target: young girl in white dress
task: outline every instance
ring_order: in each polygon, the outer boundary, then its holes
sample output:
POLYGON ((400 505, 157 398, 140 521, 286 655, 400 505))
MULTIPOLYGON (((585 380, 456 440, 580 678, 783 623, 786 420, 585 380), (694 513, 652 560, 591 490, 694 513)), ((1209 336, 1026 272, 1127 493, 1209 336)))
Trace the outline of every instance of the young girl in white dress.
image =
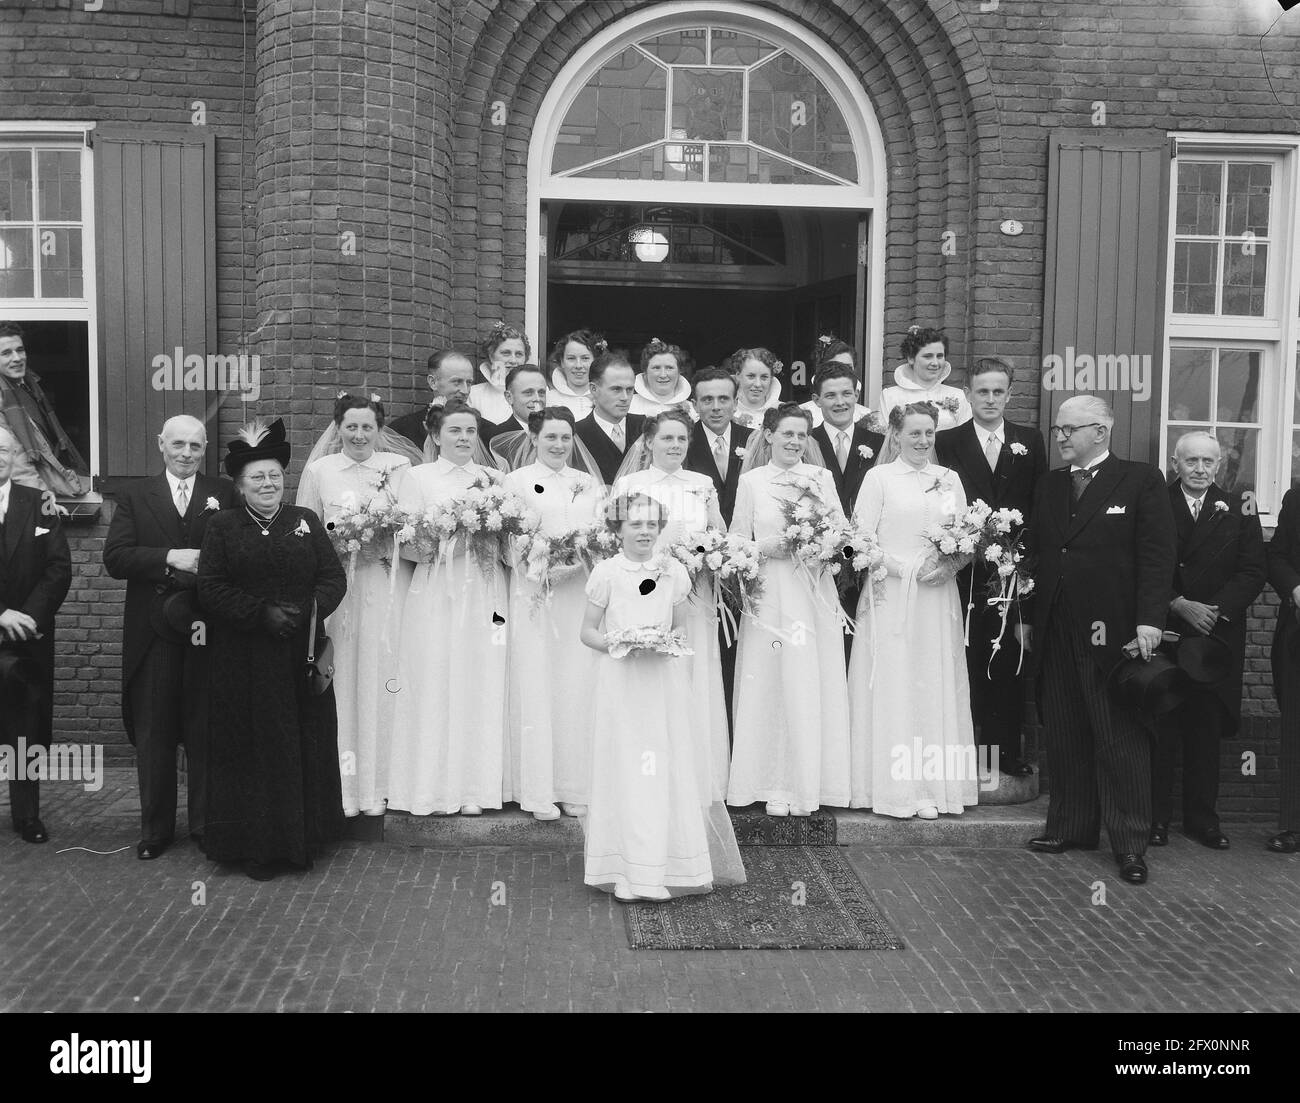
POLYGON ((965 390, 943 383, 952 374, 952 366, 946 360, 947 338, 941 330, 912 325, 903 339, 900 350, 906 362, 894 370, 894 385, 883 388, 880 401, 880 417, 887 419, 892 409, 908 404, 929 401, 938 409, 938 429, 944 430, 963 424, 974 416, 965 390))
POLYGON ((830 470, 808 462, 810 418, 798 405, 784 404, 768 412, 762 429, 751 435, 750 469, 741 474, 730 531, 757 540, 768 558, 763 567, 764 592, 755 613, 741 618, 733 702, 734 740, 727 803, 737 807, 764 800, 769 816, 807 816, 822 805, 846 806, 849 798, 848 700, 839 599, 831 575, 823 573, 814 579, 791 559, 782 534, 786 525, 780 503, 800 497, 794 477, 810 479, 819 487, 819 497, 834 515, 843 516, 830 470))
POLYGON ((923 535, 931 526, 949 521, 968 505, 958 474, 929 461, 938 417, 929 403, 894 408, 889 421, 890 438, 881 456, 896 452, 899 458, 868 470, 855 506, 855 520, 878 536, 888 574, 874 605, 865 586, 858 606, 857 629, 849 670, 851 720, 852 806, 894 817, 934 819, 941 813, 957 814, 977 803, 978 781, 965 654, 962 609, 953 565, 940 567, 932 545, 923 535))
MULTIPOLYGON (((690 442, 692 424, 687 414, 674 408, 648 419, 642 437, 631 449, 612 490, 615 496, 639 492, 649 495, 666 508, 667 520, 655 548, 661 552, 710 530, 726 531, 712 480, 706 475, 684 469, 683 465, 690 442)), ((717 801, 725 800, 730 744, 722 673, 717 614, 711 586, 701 571, 687 603, 685 630, 694 656, 688 660, 697 746, 711 754, 710 769, 717 801)))
POLYGON ((512 417, 512 409, 505 391, 505 378, 511 369, 528 362, 531 355, 531 346, 525 332, 498 320, 481 345, 482 359, 478 369, 483 380, 471 387, 468 401, 489 424, 498 424, 512 417))
POLYGON ((714 799, 707 758, 693 745, 689 681, 685 659, 640 649, 618 659, 609 655, 608 634, 635 628, 682 628, 690 584, 683 565, 654 550, 665 519, 663 506, 644 494, 612 498, 606 513, 608 524, 622 535, 623 552, 595 566, 587 585, 588 605, 581 632, 582 642, 600 653, 592 713, 594 746, 589 812, 583 821, 585 837, 585 883, 612 893, 620 900, 664 900, 672 896, 710 892, 716 885, 744 883, 745 875, 726 807, 714 799))
POLYGON ((634 395, 629 413, 652 416, 670 408, 687 409, 691 396, 691 384, 682 371, 686 353, 680 348, 654 337, 642 350, 640 359, 641 369, 634 381, 634 395))
MULTIPOLYGON (((426 559, 406 545, 402 554, 417 561, 403 614, 390 773, 389 806, 421 815, 440 813, 480 814, 485 807, 499 808, 509 796, 505 765, 506 618, 509 610, 504 570, 499 560, 485 574, 460 541, 448 559, 436 553, 426 559)), ((439 459, 414 468, 400 490, 399 505, 422 512, 464 493, 476 476, 500 480, 500 472, 472 463, 478 437, 478 414, 458 399, 430 412, 430 432, 437 442, 439 459)))
MULTIPOLYGON (((516 556, 511 574, 508 666, 507 727, 510 744, 511 789, 521 808, 543 821, 584 814, 590 787, 591 734, 589 713, 596 668, 595 656, 579 639, 586 606, 586 568, 574 567, 565 577, 552 580, 549 604, 539 602, 541 583, 526 578, 526 564, 516 556)), ((599 478, 570 467, 574 449, 574 415, 565 407, 548 407, 529 416, 530 449, 520 458, 536 457, 505 476, 505 485, 524 502, 547 535, 559 536, 600 520, 605 487, 599 478)))
MULTIPOLYGON (((395 697, 388 689, 397 672, 397 654, 403 604, 411 572, 409 566, 395 562, 391 545, 366 547, 353 555, 339 555, 348 576, 347 595, 325 624, 334 645, 334 690, 336 702, 344 815, 383 815, 388 788, 389 741, 395 697)), ((363 397, 344 393, 336 400, 333 420, 304 469, 295 504, 311 509, 329 527, 344 508, 365 508, 377 494, 394 503, 418 453, 402 436, 384 432, 384 409, 377 396, 363 397)))

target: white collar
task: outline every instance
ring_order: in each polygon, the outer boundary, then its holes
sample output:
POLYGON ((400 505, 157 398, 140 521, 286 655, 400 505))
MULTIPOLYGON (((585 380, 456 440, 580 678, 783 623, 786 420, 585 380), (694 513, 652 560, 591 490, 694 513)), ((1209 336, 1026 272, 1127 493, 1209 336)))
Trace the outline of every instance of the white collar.
POLYGON ((354 467, 363 467, 375 470, 384 471, 385 467, 378 458, 379 453, 376 449, 364 460, 354 460, 341 451, 337 454, 341 457, 343 471, 354 467))
POLYGON ((612 428, 616 427, 623 430, 626 435, 626 415, 617 422, 612 422, 604 418, 605 417, 593 407, 593 418, 606 433, 609 433, 612 428))
POLYGON ((1185 484, 1182 483, 1180 478, 1179 486, 1184 496, 1189 503, 1197 501, 1203 501, 1208 497, 1209 491, 1209 487, 1199 495, 1193 495, 1188 489, 1185 484))
POLYGON ((686 476, 684 467, 680 467, 677 471, 667 472, 652 465, 644 469, 643 478, 646 483, 651 485, 671 480, 686 482, 690 481, 686 476))
POLYGON ((634 380, 634 390, 637 394, 648 402, 664 406, 673 406, 689 400, 691 393, 691 385, 686 379, 679 377, 677 388, 672 396, 665 399, 654 394, 650 389, 644 373, 638 373, 634 380))
POLYGON ((444 475, 454 472, 463 472, 470 478, 474 477, 479 473, 477 465, 470 461, 462 465, 455 464, 441 455, 437 460, 433 461, 432 466, 437 474, 444 475))
POLYGON ((730 441, 732 421, 728 421, 726 425, 721 433, 716 433, 701 421, 700 423, 706 435, 706 439, 709 443, 711 448, 715 447, 718 440, 721 440, 726 447, 730 441))
POLYGON ((557 367, 552 371, 551 382, 552 388, 558 392, 569 396, 590 399, 590 390, 585 393, 573 390, 569 384, 562 368, 557 367))
POLYGON ((754 410, 740 402, 739 389, 737 394, 736 411, 754 416, 756 423, 761 425, 762 415, 767 409, 777 406, 780 402, 780 379, 774 377, 771 381, 768 393, 761 408, 754 410))
POLYGON ((631 560, 621 548, 615 560, 622 569, 632 572, 657 571, 663 569, 663 553, 655 552, 648 560, 641 562, 631 560))
POLYGON ((828 420, 823 420, 822 425, 826 432, 827 436, 831 439, 833 443, 838 439, 837 435, 841 433, 845 434, 851 442, 856 428, 856 423, 851 424, 846 428, 842 429, 834 426, 828 420))
POLYGON ((529 466, 537 479, 545 479, 550 478, 568 481, 572 480, 580 474, 576 469, 566 465, 557 471, 538 460, 529 466))
POLYGON ((7 478, 0 486, 0 515, 3 515, 7 510, 12 482, 12 478, 7 478))
POLYGON ((1073 473, 1086 470, 1093 471, 1109 457, 1109 449, 1097 456, 1085 466, 1081 466, 1077 464, 1071 464, 1070 471, 1073 475, 1073 473))
POLYGON ((976 421, 973 418, 971 423, 974 428, 979 442, 986 447, 990 437, 996 437, 1002 442, 1006 442, 1006 435, 1005 428, 1006 424, 1005 419, 999 422, 998 426, 992 430, 987 429, 982 426, 976 421))
POLYGON ((176 476, 169 471, 164 471, 174 498, 182 485, 186 486, 187 491, 192 491, 197 475, 192 475, 184 479, 176 476))

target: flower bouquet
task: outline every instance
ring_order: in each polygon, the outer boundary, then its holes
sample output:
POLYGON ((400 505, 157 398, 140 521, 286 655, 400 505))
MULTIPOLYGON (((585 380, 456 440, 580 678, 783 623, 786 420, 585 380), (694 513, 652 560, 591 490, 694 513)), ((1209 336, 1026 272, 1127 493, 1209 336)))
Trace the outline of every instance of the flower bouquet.
POLYGON ((403 523, 403 516, 389 483, 390 471, 386 470, 380 473, 373 493, 364 504, 359 503, 356 495, 350 492, 342 494, 339 511, 325 526, 327 534, 340 558, 349 557, 353 569, 359 556, 364 555, 387 558, 392 549, 393 540, 403 523))
POLYGON ((703 573, 712 589, 714 604, 722 621, 728 642, 736 637, 736 617, 746 612, 754 613, 762 596, 764 585, 760 569, 765 559, 756 542, 739 535, 710 529, 670 546, 668 552, 684 566, 693 585, 703 573))
POLYGON ((408 534, 408 542, 425 558, 435 553, 444 560, 452 556, 461 540, 483 574, 488 575, 501 556, 507 539, 534 532, 535 523, 519 498, 486 473, 475 476, 466 489, 456 496, 425 511, 405 515, 401 532, 408 534))
POLYGON ((695 652, 687 646, 685 633, 678 629, 667 629, 656 626, 643 626, 608 632, 606 636, 608 652, 612 658, 620 659, 635 651, 648 651, 673 657, 690 657, 695 652))
POLYGON ((556 535, 549 535, 539 529, 519 535, 515 545, 527 579, 540 585, 532 600, 534 611, 551 603, 554 585, 584 569, 589 569, 598 562, 616 553, 619 549, 617 534, 610 531, 601 523, 590 523, 556 535))
MULTIPOLYGON (((986 520, 981 537, 980 556, 991 570, 986 590, 987 605, 998 607, 1000 618, 998 634, 992 642, 990 665, 1001 647, 1012 605, 1019 621, 1021 599, 1032 593, 1035 583, 1024 566, 1023 517, 1017 509, 998 509, 991 512, 986 520)), ((1017 665, 1017 674, 1023 661, 1023 651, 1017 665)))

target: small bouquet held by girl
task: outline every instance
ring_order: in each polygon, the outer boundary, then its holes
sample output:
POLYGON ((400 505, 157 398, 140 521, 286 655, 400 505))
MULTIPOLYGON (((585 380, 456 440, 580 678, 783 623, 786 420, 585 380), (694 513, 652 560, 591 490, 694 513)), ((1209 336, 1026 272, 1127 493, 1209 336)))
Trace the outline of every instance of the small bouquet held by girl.
POLYGON ((444 562, 454 555, 461 542, 483 574, 490 574, 494 563, 503 557, 508 537, 521 537, 534 531, 534 523, 519 498, 499 484, 499 478, 484 473, 475 476, 462 493, 425 511, 404 514, 397 536, 400 542, 409 545, 424 559, 436 555, 444 562))
POLYGON ((601 522, 592 522, 555 535, 549 535, 539 528, 518 536, 516 548, 527 579, 540 587, 533 597, 534 610, 549 605, 553 598, 554 586, 582 571, 590 569, 619 550, 618 537, 601 522))

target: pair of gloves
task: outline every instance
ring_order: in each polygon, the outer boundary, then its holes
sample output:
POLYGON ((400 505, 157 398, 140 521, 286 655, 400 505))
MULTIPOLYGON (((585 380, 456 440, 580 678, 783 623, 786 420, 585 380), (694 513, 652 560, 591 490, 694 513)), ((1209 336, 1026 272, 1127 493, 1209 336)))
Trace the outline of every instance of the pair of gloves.
POLYGON ((297 631, 302 622, 302 610, 297 604, 284 602, 278 603, 273 602, 266 604, 261 613, 261 623, 264 630, 274 638, 288 639, 297 631))

